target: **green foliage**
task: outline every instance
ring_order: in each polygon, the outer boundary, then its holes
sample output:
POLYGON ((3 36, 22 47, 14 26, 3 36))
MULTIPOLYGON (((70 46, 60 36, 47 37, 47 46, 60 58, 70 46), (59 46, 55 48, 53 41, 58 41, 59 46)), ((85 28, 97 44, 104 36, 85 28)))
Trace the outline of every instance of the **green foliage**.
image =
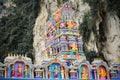
POLYGON ((2 17, 0 21, 0 40, 1 38, 0 43, 0 53, 1 59, 0 61, 3 61, 4 57, 7 56, 7 53, 12 53, 25 54, 29 55, 32 59, 34 58, 32 54, 33 46, 33 29, 35 21, 36 16, 35 16, 37 9, 37 7, 35 10, 35 6, 36 4, 34 0, 23 0, 17 1, 19 0, 13 0, 13 1, 16 5, 15 9, 14 7, 14 12, 7 16, 2 17))

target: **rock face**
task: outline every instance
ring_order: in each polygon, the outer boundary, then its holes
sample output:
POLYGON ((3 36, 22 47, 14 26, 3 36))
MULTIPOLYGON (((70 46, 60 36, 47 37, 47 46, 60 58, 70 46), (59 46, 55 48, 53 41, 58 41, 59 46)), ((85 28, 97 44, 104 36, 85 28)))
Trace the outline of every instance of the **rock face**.
POLYGON ((58 9, 57 4, 57 2, 55 1, 52 2, 52 0, 47 1, 49 0, 44 0, 41 4, 40 2, 40 7, 41 9, 39 13, 39 15, 36 20, 35 26, 33 30, 34 40, 33 45, 35 53, 35 62, 36 64, 40 64, 41 62, 44 58, 43 54, 44 56, 44 52, 43 52, 45 49, 45 41, 44 36, 46 32, 46 24, 45 26, 47 19, 48 21, 48 17, 51 17, 49 15, 54 12, 58 9))
POLYGON ((13 12, 14 9, 13 9, 16 5, 11 1, 13 0, 0 0, 0 11, 1 9, 0 14, 0 18, 2 18, 2 16, 6 16, 13 12))
POLYGON ((120 21, 117 15, 113 14, 115 15, 112 15, 108 13, 106 17, 106 26, 104 27, 106 27, 105 31, 105 35, 107 39, 104 43, 104 45, 102 47, 102 52, 104 56, 109 63, 110 64, 112 64, 114 62, 120 62, 120 21))
MULTIPOLYGON (((118 17, 116 16, 118 15, 113 15, 107 14, 106 19, 104 22, 105 22, 105 26, 104 33, 105 31, 106 40, 101 42, 96 40, 95 35, 92 33, 91 33, 88 43, 84 45, 87 49, 89 51, 95 51, 97 53, 101 53, 103 54, 105 58, 108 62, 110 65, 113 62, 120 62, 120 22, 118 17)), ((44 35, 46 31, 45 26, 46 22, 52 13, 53 13, 58 9, 59 9, 60 6, 64 4, 62 3, 66 1, 67 0, 44 0, 38 4, 40 4, 40 6, 41 10, 40 10, 38 18, 36 19, 36 23, 33 31, 34 37, 34 41, 33 45, 35 52, 35 62, 39 64, 42 63, 39 61, 43 60, 44 56, 43 58, 44 52, 41 51, 45 50, 45 44, 44 35)), ((80 23, 81 23, 85 14, 86 13, 90 11, 90 8, 88 4, 87 3, 83 3, 82 0, 69 0, 70 2, 71 7, 73 7, 74 8, 76 12, 77 18, 76 20, 80 23)))
POLYGON ((33 31, 34 33, 33 32, 34 37, 34 41, 33 46, 35 50, 35 61, 37 61, 37 63, 41 61, 43 59, 42 56, 43 53, 42 52, 45 48, 45 42, 44 38, 45 30, 45 23, 48 17, 47 8, 46 10, 45 5, 43 5, 41 9, 41 11, 37 19, 36 18, 36 23, 33 31))

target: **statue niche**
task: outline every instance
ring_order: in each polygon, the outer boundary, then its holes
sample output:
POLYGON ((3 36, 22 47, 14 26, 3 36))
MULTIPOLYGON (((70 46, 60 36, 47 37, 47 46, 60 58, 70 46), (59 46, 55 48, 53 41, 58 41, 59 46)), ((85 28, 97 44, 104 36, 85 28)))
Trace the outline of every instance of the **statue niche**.
POLYGON ((29 70, 29 66, 24 64, 24 62, 20 61, 22 62, 17 62, 19 61, 16 62, 10 66, 11 73, 10 74, 13 79, 14 77, 21 78, 29 78, 29 73, 30 75, 29 70))
POLYGON ((61 65, 58 63, 53 63, 49 65, 48 68, 48 78, 51 79, 64 79, 65 77, 65 68, 61 65))
POLYGON ((98 75, 100 80, 107 80, 107 72, 104 66, 100 66, 98 70, 98 75))

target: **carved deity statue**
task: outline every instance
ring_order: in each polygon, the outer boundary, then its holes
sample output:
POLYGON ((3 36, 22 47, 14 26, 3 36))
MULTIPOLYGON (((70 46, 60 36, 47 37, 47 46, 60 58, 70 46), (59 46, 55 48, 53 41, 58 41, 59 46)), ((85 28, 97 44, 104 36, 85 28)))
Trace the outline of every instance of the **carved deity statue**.
POLYGON ((106 78, 107 74, 105 69, 103 68, 105 67, 100 67, 99 70, 98 74, 100 79, 101 80, 106 80, 106 78))
POLYGON ((69 33, 71 30, 73 25, 72 25, 71 21, 69 21, 67 22, 69 33))
POLYGON ((11 77, 15 77, 15 72, 14 65, 12 65, 12 68, 11 77))
POLYGON ((82 68, 82 79, 88 79, 88 73, 85 68, 82 68))
POLYGON ((78 50, 77 49, 75 42, 72 42, 72 50, 74 51, 78 50))
POLYGON ((64 78, 64 73, 65 75, 64 70, 64 69, 65 68, 61 67, 61 74, 63 80, 64 78))
POLYGON ((18 72, 17 77, 20 77, 18 78, 22 77, 22 65, 20 63, 18 66, 18 72))
POLYGON ((57 79, 58 79, 58 72, 59 72, 57 68, 57 66, 56 66, 54 71, 55 73, 54 78, 57 79))
POLYGON ((25 78, 28 78, 29 74, 28 67, 26 65, 24 69, 24 74, 25 78))

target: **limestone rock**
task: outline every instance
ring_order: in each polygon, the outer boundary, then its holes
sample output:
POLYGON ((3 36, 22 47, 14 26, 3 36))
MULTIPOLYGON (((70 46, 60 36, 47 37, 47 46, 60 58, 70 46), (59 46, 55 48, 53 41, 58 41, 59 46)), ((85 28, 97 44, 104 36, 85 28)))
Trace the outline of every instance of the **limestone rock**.
POLYGON ((42 4, 40 2, 41 11, 40 9, 39 15, 36 20, 34 29, 33 30, 34 40, 33 45, 35 52, 35 62, 36 64, 40 64, 41 62, 45 57, 44 56, 45 44, 45 40, 44 36, 46 33, 46 25, 45 25, 47 20, 49 19, 47 18, 51 16, 48 16, 52 13, 53 13, 58 9, 57 4, 57 2, 56 1, 52 2, 52 0, 47 1, 49 0, 44 0, 42 4))
POLYGON ((106 22, 106 26, 107 28, 105 32, 107 32, 105 34, 107 38, 107 40, 104 44, 103 49, 102 47, 102 52, 104 56, 109 63, 110 64, 112 64, 114 62, 120 62, 120 21, 117 15, 113 14, 115 15, 112 15, 108 13, 107 15, 106 22))

